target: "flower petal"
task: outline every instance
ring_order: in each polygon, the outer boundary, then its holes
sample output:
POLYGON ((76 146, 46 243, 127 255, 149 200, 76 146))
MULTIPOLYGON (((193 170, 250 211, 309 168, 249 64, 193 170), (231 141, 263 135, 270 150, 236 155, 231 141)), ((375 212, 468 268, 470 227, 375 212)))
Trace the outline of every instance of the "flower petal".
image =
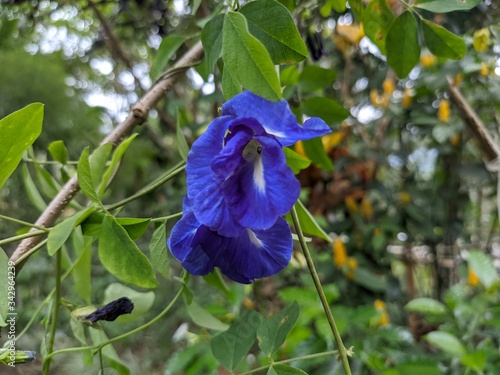
POLYGON ((318 118, 312 118, 306 121, 303 126, 300 126, 290 109, 287 102, 283 100, 279 102, 271 102, 248 91, 245 91, 231 99, 222 106, 222 113, 224 116, 228 115, 238 117, 250 117, 256 119, 264 128, 268 133, 274 135, 284 147, 294 144, 299 140, 305 140, 310 139, 330 133, 332 131, 325 122, 318 118))
POLYGON ((279 143, 274 139, 267 136, 257 136, 253 138, 262 146, 259 157, 254 162, 247 162, 239 172, 227 180, 223 187, 224 198, 229 207, 230 214, 242 227, 254 230, 263 230, 272 226, 278 217, 287 213, 299 197, 300 191, 300 184, 294 175, 292 170, 286 165, 286 159, 279 143))
POLYGON ((279 217, 274 225, 267 230, 257 231, 245 230, 239 237, 224 237, 212 231, 200 228, 200 236, 196 235, 192 245, 200 246, 210 259, 214 266, 220 267, 223 274, 236 281, 244 283, 250 283, 256 278, 261 278, 273 275, 287 266, 290 260, 293 247, 293 243, 290 228, 284 219, 279 217))
POLYGON ((196 275, 205 275, 208 273, 213 271, 214 264, 211 260, 199 245, 192 246, 193 239, 197 233, 201 225, 196 219, 192 212, 188 212, 187 214, 185 213, 181 220, 176 223, 172 230, 170 238, 167 241, 167 245, 174 257, 180 261, 185 269, 191 274, 196 275))

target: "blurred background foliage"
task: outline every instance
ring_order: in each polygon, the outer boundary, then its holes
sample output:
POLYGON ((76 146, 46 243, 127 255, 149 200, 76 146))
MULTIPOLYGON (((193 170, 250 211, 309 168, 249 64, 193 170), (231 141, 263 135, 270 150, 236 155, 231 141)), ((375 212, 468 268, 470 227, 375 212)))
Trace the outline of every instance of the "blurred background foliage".
MULTIPOLYGON (((450 100, 446 77, 451 78, 498 144, 500 108, 500 6, 494 1, 484 1, 471 10, 442 13, 419 11, 421 15, 465 39, 467 52, 461 60, 444 60, 423 49, 419 63, 406 78, 398 79, 377 46, 366 36, 362 25, 344 1, 282 0, 294 18, 310 54, 306 61, 281 67, 280 75, 285 97, 292 106, 327 120, 334 132, 315 145, 297 144, 294 150, 307 157, 315 147, 322 146, 328 158, 300 172, 303 201, 325 231, 334 237, 333 246, 315 238, 311 244, 324 287, 346 345, 354 347, 353 374, 494 374, 498 372, 500 314, 498 280, 491 267, 498 268, 500 255, 496 173, 487 171, 482 154, 450 100), (317 96, 337 101, 349 115, 344 121, 333 101, 319 103, 308 100, 317 96)), ((44 131, 0 193, 0 213, 32 223, 61 186, 75 170, 74 163, 56 164, 47 149, 53 141, 64 140, 71 161, 75 161, 86 146, 96 147, 165 68, 196 42, 202 27, 226 5, 220 1, 155 0, 115 1, 34 1, 10 0, 0 4, 0 118, 36 100, 45 104, 44 131)), ((133 194, 182 159, 177 151, 176 127, 177 115, 188 143, 192 143, 217 114, 223 101, 220 74, 211 75, 203 64, 187 74, 153 110, 148 122, 137 129, 139 137, 132 143, 103 201, 113 203, 133 194)), ((277 355, 281 360, 336 348, 300 251, 296 252, 289 267, 277 276, 244 286, 231 283, 225 292, 212 287, 203 278, 191 277, 190 287, 198 304, 226 324, 245 309, 254 309, 267 316, 298 300, 301 310, 300 318, 277 355)), ((148 331, 115 344, 115 349, 132 374, 226 374, 210 352, 209 339, 213 332, 201 324, 192 308, 180 306, 148 331)), ((24 327, 53 287, 53 261, 44 250, 32 257, 18 277, 18 327, 24 327)), ((125 206, 120 217, 160 217, 180 211, 185 190, 184 178, 175 178, 144 198, 125 206)), ((103 323, 109 338, 149 320, 169 303, 178 285, 164 277, 144 313, 133 322, 103 323)), ((97 373, 98 366, 77 353, 57 356, 51 371, 55 374, 97 373)), ((92 265, 92 304, 101 305, 115 280, 94 258, 92 265)), ((47 323, 48 309, 43 308, 17 346, 39 351, 47 323)), ((301 361, 296 365, 312 374, 343 373, 335 358, 301 361)), ((61 324, 57 333, 58 347, 79 345, 69 324, 61 324)), ((404 4, 396 0, 370 0, 351 3, 387 7, 394 16, 404 11, 404 4)), ((68 306, 85 304, 70 278, 62 285, 68 306)), ((0 240, 28 230, 14 223, 0 220, 0 240)), ((247 370, 267 360, 255 346, 239 370, 247 370)), ((6 373, 38 374, 41 358, 33 362, 6 373)), ((154 228, 150 226, 136 242, 147 255, 154 228)), ((169 275, 179 275, 181 266, 172 260, 169 275)), ((62 309, 61 322, 70 322, 70 308, 62 309)), ((10 255, 17 244, 8 242, 3 248, 10 255)), ((84 196, 77 196, 76 202, 85 204, 84 196)), ((69 206, 66 217, 75 211, 69 206)))

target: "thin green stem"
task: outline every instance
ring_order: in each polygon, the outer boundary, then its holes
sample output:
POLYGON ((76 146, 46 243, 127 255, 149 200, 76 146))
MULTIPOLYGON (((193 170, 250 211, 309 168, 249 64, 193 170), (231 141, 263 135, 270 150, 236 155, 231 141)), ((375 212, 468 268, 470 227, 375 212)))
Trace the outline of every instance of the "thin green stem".
POLYGON ((100 374, 104 375, 104 363, 103 358, 102 351, 100 348, 99 353, 100 370, 101 371, 100 374))
POLYGON ((182 216, 183 212, 179 212, 179 213, 174 214, 162 217, 155 218, 151 219, 151 222, 163 222, 172 219, 182 216))
POLYGON ((156 189, 175 176, 181 172, 185 170, 185 162, 183 161, 175 166, 171 171, 166 173, 166 174, 147 186, 142 189, 135 194, 116 203, 106 206, 105 208, 110 211, 123 206, 128 203, 135 200, 140 198, 147 194, 156 189))
POLYGON ((351 349, 347 350, 344 345, 325 295, 310 252, 306 243, 298 218, 296 210, 294 205, 291 211, 292 218, 299 240, 303 252, 314 283, 322 304, 328 321, 338 347, 339 356, 342 362, 346 375, 351 375, 351 371, 348 359, 348 355, 352 355, 351 349))
POLYGON ((29 158, 24 158, 23 161, 37 164, 44 165, 57 165, 61 166, 64 165, 77 165, 78 163, 78 161, 68 161, 64 164, 62 164, 58 161, 48 161, 50 160, 44 161, 40 161, 35 159, 29 158))
POLYGON ((2 215, 0 213, 0 219, 6 220, 9 221, 25 226, 38 229, 39 230, 46 232, 48 232, 51 230, 48 228, 42 227, 25 221, 13 218, 8 216, 2 215))
POLYGON ((324 352, 307 355, 299 357, 292 358, 279 361, 276 361, 270 364, 253 369, 252 370, 241 373, 238 375, 246 375, 254 373, 265 370, 272 366, 272 365, 281 364, 285 364, 293 362, 305 360, 318 358, 326 356, 330 356, 338 354, 338 350, 334 350, 332 351, 324 352))
MULTIPOLYGON (((181 296, 184 290, 184 286, 180 288, 180 289, 169 304, 165 308, 164 310, 151 320, 143 325, 123 334, 96 345, 90 346, 76 347, 63 349, 49 353, 44 359, 44 363, 49 360, 54 356, 60 354, 66 353, 77 352, 88 350, 100 350, 104 347, 108 345, 121 340, 139 332, 149 327, 154 324, 162 318, 168 313, 178 300, 181 296)), ((185 271, 183 278, 182 279, 185 283, 189 275, 185 271)))
POLYGON ((47 230, 38 230, 30 232, 15 236, 2 240, 0 240, 0 246, 3 245, 14 242, 20 241, 27 238, 36 237, 36 236, 45 234, 49 231, 46 227, 45 229, 47 230))
MULTIPOLYGON (((47 346, 47 352, 49 353, 53 352, 53 350, 58 319, 61 300, 61 284, 62 252, 60 251, 56 253, 56 280, 54 302, 51 321, 51 326, 47 346)), ((50 366, 51 360, 47 361, 44 361, 42 369, 44 375, 46 374, 50 374, 50 366)))

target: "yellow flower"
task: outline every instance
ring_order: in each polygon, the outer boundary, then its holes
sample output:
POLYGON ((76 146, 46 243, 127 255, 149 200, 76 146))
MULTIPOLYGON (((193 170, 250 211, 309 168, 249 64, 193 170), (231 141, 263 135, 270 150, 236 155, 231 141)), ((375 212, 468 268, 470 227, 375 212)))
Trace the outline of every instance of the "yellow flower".
POLYGON ((340 143, 345 137, 345 132, 341 131, 337 131, 324 136, 321 138, 323 146, 326 152, 327 153, 328 153, 340 143))
POLYGON ((294 150, 299 154, 305 157, 307 157, 306 155, 302 141, 299 140, 294 146, 294 150))
POLYGON ((373 217, 373 207, 369 200, 368 200, 364 198, 361 203, 361 214, 363 218, 367 220, 371 220, 373 217))
POLYGON ((438 112, 438 117, 439 121, 444 122, 448 122, 450 118, 450 108, 449 101, 446 99, 442 99, 439 105, 438 112))
POLYGON ((336 29, 336 33, 348 43, 352 45, 357 45, 365 35, 364 30, 362 25, 358 25, 354 23, 349 25, 337 25, 336 29))
POLYGON ((378 107, 382 103, 382 99, 379 95, 379 94, 378 90, 374 89, 373 88, 370 92, 370 101, 373 106, 378 107))
POLYGON ((480 70, 479 72, 481 76, 487 76, 489 74, 489 70, 488 66, 484 61, 483 63, 482 61, 480 70))
POLYGON ((394 92, 395 88, 395 85, 393 81, 389 79, 385 79, 382 85, 384 95, 390 95, 394 92))
POLYGON ((481 28, 483 29, 476 30, 473 35, 473 45, 474 49, 478 52, 484 52, 488 49, 488 45, 490 40, 490 32, 488 28, 481 28))
POLYGON ((460 73, 459 73, 455 75, 453 79, 453 83, 455 86, 459 86, 462 83, 463 79, 463 75, 460 73))
POLYGON ((380 327, 387 326, 390 322, 389 316, 387 312, 386 305, 382 300, 378 299, 374 301, 374 306, 375 310, 382 314, 381 315, 379 319, 375 324, 376 327, 380 327))
POLYGON ((252 300, 246 296, 244 296, 243 301, 242 301, 245 308, 249 309, 253 309, 254 308, 254 304, 252 300))
POLYGON ((347 267, 346 276, 349 280, 353 280, 354 278, 355 270, 357 269, 358 265, 356 258, 348 257, 347 262, 347 267))
POLYGON ((469 266, 468 269, 468 278, 467 283, 471 286, 475 287, 475 286, 479 285, 479 280, 477 276, 474 272, 469 266))
POLYGON ((349 196, 345 198, 345 204, 348 211, 351 216, 353 216, 358 213, 359 209, 358 205, 356 201, 353 197, 349 196))
POLYGON ((460 134, 456 133, 457 134, 453 134, 450 139, 450 144, 454 146, 458 146, 460 144, 461 138, 460 134))
POLYGON ((413 99, 413 94, 412 89, 408 88, 405 88, 403 93, 402 100, 402 107, 405 108, 405 109, 410 107, 412 103, 413 99))
POLYGON ((432 66, 436 63, 437 59, 436 56, 435 56, 431 54, 425 54, 427 55, 423 55, 420 57, 420 61, 421 65, 425 68, 428 68, 432 66))
POLYGON ((399 196, 398 198, 399 202, 401 205, 405 205, 411 202, 411 196, 409 193, 405 192, 401 192, 400 194, 399 192, 399 196))
POLYGON ((338 237, 334 240, 333 247, 333 261, 336 266, 340 268, 344 266, 347 262, 347 253, 346 248, 343 242, 340 237, 338 237))

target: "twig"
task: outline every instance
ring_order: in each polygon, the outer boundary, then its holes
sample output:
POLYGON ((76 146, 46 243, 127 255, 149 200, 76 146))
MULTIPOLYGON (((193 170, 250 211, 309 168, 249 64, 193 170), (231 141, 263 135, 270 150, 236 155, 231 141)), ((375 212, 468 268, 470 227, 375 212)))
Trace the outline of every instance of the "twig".
MULTIPOLYGON (((171 72, 155 83, 151 89, 136 103, 128 117, 109 134, 100 144, 111 143, 115 146, 119 144, 132 132, 136 125, 142 124, 147 117, 149 111, 160 98, 169 90, 179 77, 179 73, 183 72, 197 63, 203 55, 203 49, 200 41, 178 60, 171 72)), ((35 223, 36 226, 43 227, 48 227, 53 226, 57 219, 79 190, 77 175, 75 174, 62 188, 59 192, 53 199, 35 223)), ((15 262, 34 247, 43 239, 40 235, 32 238, 22 241, 11 256, 11 261, 15 262)), ((18 265, 18 272, 22 266, 18 265)))

